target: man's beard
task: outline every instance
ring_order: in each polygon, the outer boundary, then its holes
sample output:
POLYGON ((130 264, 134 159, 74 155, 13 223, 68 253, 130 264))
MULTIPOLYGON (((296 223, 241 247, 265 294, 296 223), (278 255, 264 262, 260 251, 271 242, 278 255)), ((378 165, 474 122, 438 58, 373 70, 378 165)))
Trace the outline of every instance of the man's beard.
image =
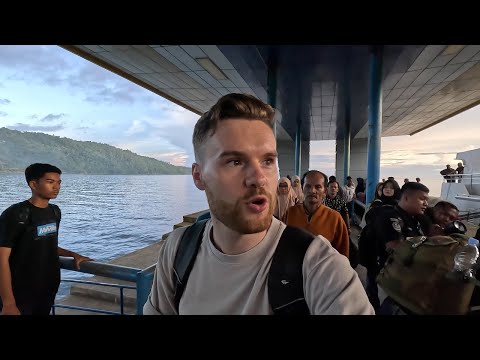
POLYGON ((305 196, 304 203, 304 207, 308 212, 309 214, 313 214, 321 205, 323 203, 323 199, 322 196, 318 195, 317 196, 317 202, 312 202, 310 201, 311 197, 311 195, 307 195, 309 196, 305 196))
POLYGON ((215 196, 213 192, 206 186, 205 190, 211 213, 222 223, 229 228, 241 234, 252 234, 261 232, 267 229, 270 225, 272 220, 275 207, 276 197, 274 197, 263 188, 252 188, 241 198, 240 198, 233 204, 215 196), (245 211, 243 208, 247 200, 258 195, 265 195, 268 199, 268 207, 267 211, 252 217, 252 219, 247 219, 243 216, 245 211))

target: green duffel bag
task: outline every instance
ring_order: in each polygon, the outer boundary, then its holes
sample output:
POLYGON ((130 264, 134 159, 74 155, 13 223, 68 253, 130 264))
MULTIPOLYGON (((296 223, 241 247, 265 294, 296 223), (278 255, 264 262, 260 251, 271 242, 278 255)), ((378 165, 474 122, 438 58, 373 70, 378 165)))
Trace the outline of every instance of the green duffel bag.
POLYGON ((389 257, 377 278, 378 285, 398 304, 415 314, 422 315, 465 315, 469 310, 469 305, 475 285, 473 281, 454 275, 452 271, 454 264, 454 258, 460 247, 465 246, 468 242, 468 237, 460 234, 453 234, 449 236, 435 236, 429 237, 421 236, 408 238, 400 243, 389 257))

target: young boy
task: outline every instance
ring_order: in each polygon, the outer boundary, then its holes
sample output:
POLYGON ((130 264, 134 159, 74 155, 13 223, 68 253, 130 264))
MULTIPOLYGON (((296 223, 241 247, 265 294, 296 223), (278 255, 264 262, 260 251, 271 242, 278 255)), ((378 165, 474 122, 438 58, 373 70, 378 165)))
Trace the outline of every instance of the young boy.
POLYGON ((58 230, 61 218, 60 207, 49 203, 50 199, 56 198, 60 190, 61 180, 61 170, 49 164, 36 163, 27 167, 25 171, 26 181, 32 192, 31 198, 22 202, 15 204, 6 209, 0 216, 0 307, 2 315, 48 315, 54 302, 60 282, 60 269, 59 256, 74 257, 77 269, 82 261, 93 260, 58 246, 58 230))

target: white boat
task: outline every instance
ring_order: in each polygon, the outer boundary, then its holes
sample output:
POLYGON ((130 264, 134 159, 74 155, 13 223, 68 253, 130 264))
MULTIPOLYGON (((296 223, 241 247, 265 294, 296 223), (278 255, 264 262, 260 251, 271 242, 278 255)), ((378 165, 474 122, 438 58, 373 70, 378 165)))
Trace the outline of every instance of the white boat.
POLYGON ((461 217, 471 223, 478 225, 480 224, 480 148, 473 150, 457 153, 456 159, 462 161, 464 165, 464 174, 458 174, 450 175, 450 182, 444 179, 441 190, 441 199, 446 200, 456 205, 460 211, 461 217))

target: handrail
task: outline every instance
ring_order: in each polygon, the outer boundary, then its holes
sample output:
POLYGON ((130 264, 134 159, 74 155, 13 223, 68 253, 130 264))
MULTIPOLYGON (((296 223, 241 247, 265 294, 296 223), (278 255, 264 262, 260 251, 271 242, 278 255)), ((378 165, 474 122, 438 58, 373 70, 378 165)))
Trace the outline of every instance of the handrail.
POLYGON ((156 263, 137 273, 137 302, 136 300, 137 306, 137 315, 143 314, 143 306, 146 302, 148 298, 152 285, 156 263))
POLYGON ((85 261, 80 264, 80 268, 78 270, 75 266, 74 258, 60 256, 60 264, 62 269, 70 270, 79 272, 92 274, 127 281, 136 282, 136 276, 138 272, 142 271, 141 269, 112 264, 102 263, 94 261, 85 261))
POLYGON ((366 204, 362 202, 357 199, 354 199, 355 203, 356 204, 363 208, 364 209, 366 208, 366 204))
POLYGON ((454 174, 448 174, 444 175, 440 174, 446 182, 453 182, 457 181, 462 183, 465 181, 468 183, 473 184, 473 180, 480 180, 480 173, 461 174, 457 174, 453 173, 454 174))
POLYGON ((60 256, 60 267, 63 269, 117 279, 136 283, 136 315, 143 315, 143 306, 147 300, 152 285, 155 268, 155 263, 145 269, 141 269, 113 264, 102 263, 94 261, 85 261, 80 264, 80 268, 76 270, 74 260, 71 258, 60 256))
POLYGON ((61 279, 61 282, 68 282, 88 284, 99 286, 114 287, 119 288, 120 292, 120 313, 112 311, 95 309, 91 308, 76 306, 73 305, 55 304, 52 307, 52 315, 55 315, 55 308, 62 308, 71 309, 89 312, 100 313, 114 315, 125 315, 124 308, 124 300, 123 291, 125 288, 130 289, 136 289, 136 286, 116 284, 84 280, 68 279, 61 279))

